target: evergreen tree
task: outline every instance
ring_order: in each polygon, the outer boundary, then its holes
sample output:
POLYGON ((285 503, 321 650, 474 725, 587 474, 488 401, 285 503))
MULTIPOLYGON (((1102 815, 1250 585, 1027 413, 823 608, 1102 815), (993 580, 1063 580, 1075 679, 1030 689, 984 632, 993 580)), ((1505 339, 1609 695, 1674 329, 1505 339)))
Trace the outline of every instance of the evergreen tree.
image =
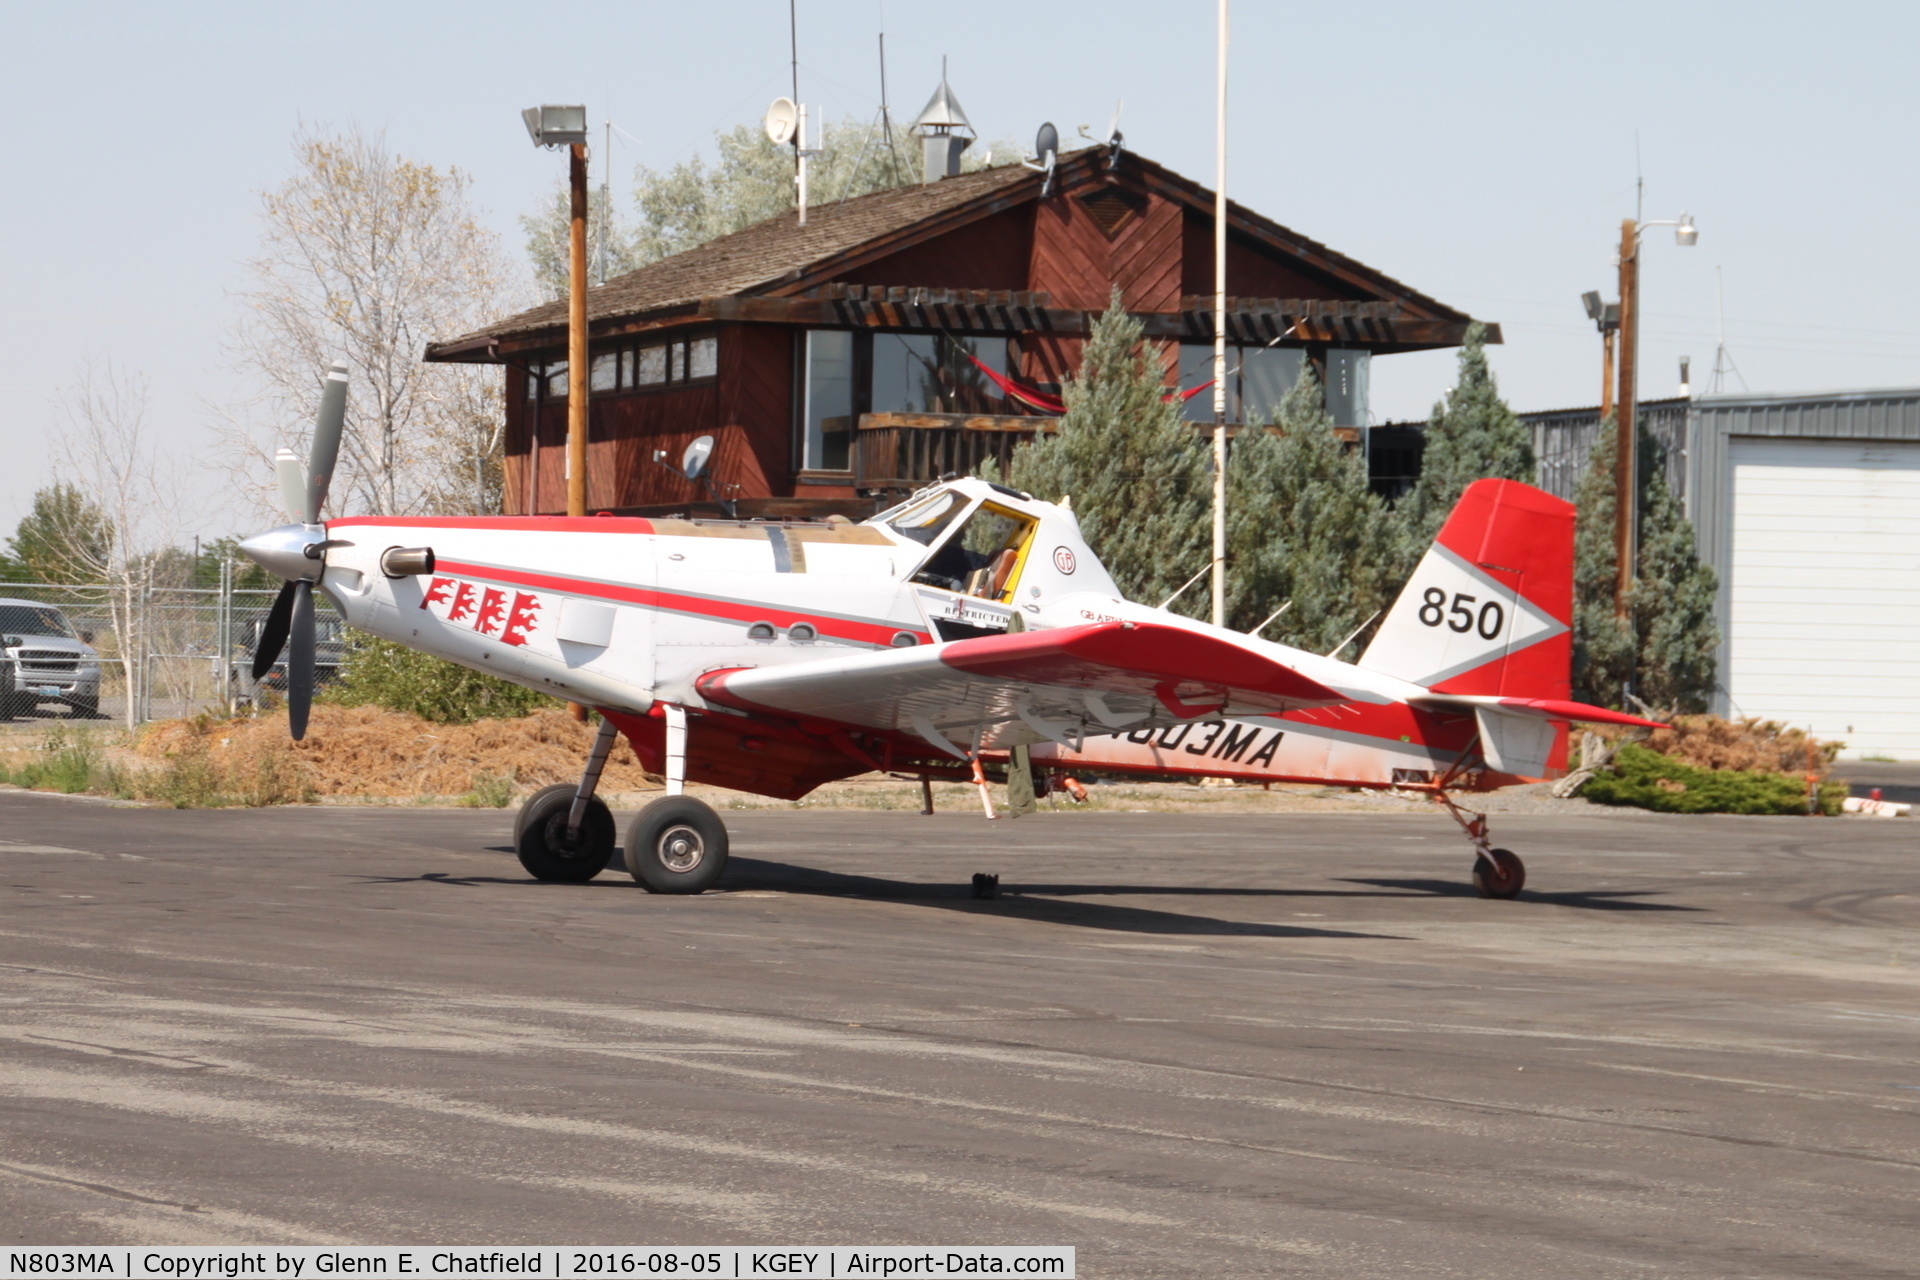
POLYGON ((1364 458, 1338 439, 1317 378, 1310 364, 1274 414, 1275 435, 1250 422, 1234 442, 1228 470, 1228 626, 1245 631, 1257 626, 1284 603, 1291 602, 1285 614, 1261 632, 1264 637, 1316 652, 1327 652, 1390 602, 1401 584, 1400 529, 1384 501, 1370 491, 1364 458))
POLYGON ((1575 488, 1576 513, 1573 649, 1573 698, 1599 706, 1618 707, 1623 703, 1623 689, 1632 676, 1635 645, 1630 622, 1615 615, 1614 594, 1616 574, 1614 460, 1616 428, 1613 416, 1602 421, 1591 446, 1587 467, 1575 488))
POLYGON ((1642 428, 1637 453, 1639 492, 1639 571, 1624 618, 1617 616, 1614 599, 1616 573, 1614 460, 1618 428, 1611 416, 1601 423, 1577 489, 1573 679, 1575 699, 1621 709, 1627 688, 1652 706, 1686 712, 1705 711, 1715 683, 1714 651, 1720 638, 1712 616, 1717 576, 1698 560, 1693 530, 1666 482, 1665 448, 1642 428))
POLYGON ((1638 578, 1634 595, 1637 636, 1636 693, 1651 706, 1691 713, 1707 711, 1716 679, 1715 651, 1720 638, 1713 614, 1718 575, 1698 558, 1694 531, 1667 483, 1665 447, 1643 429, 1638 454, 1641 483, 1638 578))
MULTIPOLYGON (((1208 446, 1183 419, 1178 402, 1169 402, 1165 362, 1157 347, 1144 341, 1141 324, 1126 314, 1116 289, 1107 311, 1098 319, 1084 347, 1080 370, 1062 385, 1066 410, 1056 430, 1014 450, 1007 483, 1051 502, 1069 498, 1083 534, 1128 599, 1156 605, 1208 564, 1211 553, 1211 484, 1208 446)), ((1197 583, 1173 607, 1190 616, 1205 615, 1207 595, 1197 583)))
POLYGON ((1482 478, 1504 478, 1533 483, 1536 465, 1529 430, 1502 400, 1485 352, 1485 327, 1477 322, 1470 326, 1460 355, 1457 383, 1434 408, 1427 423, 1420 478, 1399 506, 1415 556, 1425 550, 1468 485, 1482 478))

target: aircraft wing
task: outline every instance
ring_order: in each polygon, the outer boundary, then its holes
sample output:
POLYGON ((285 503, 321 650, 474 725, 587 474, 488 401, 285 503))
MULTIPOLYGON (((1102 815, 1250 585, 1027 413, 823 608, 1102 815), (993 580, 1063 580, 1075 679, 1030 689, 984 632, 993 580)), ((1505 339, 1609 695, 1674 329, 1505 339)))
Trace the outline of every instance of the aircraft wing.
POLYGON ((1085 736, 1221 715, 1257 715, 1346 702, 1344 695, 1266 657, 1212 636, 1159 624, 1119 621, 971 639, 808 662, 710 672, 695 683, 702 696, 720 706, 913 734, 953 756, 975 743, 996 748, 1047 740, 1077 745, 1085 736))

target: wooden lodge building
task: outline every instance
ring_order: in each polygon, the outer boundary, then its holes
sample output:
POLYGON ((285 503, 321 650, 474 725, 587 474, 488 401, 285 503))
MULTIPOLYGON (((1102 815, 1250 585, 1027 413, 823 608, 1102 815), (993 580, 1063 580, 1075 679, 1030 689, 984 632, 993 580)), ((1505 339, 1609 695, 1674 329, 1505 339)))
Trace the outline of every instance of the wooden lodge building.
MULTIPOLYGON (((711 476, 744 517, 865 516, 882 500, 1009 450, 1055 420, 1009 396, 979 365, 1044 398, 1075 370, 1085 335, 1115 288, 1150 337, 1180 347, 1168 377, 1191 389, 1212 376, 1213 193, 1140 155, 1090 148, 1061 157, 1051 182, 1024 166, 997 167, 811 208, 802 227, 792 211, 591 288, 588 509, 638 514, 712 510, 702 491, 656 457, 675 462, 694 437, 715 436, 711 476)), ((1230 421, 1274 407, 1309 360, 1322 378, 1336 423, 1364 431, 1371 357, 1462 344, 1471 317, 1240 206, 1229 205, 1230 421)), ((425 359, 506 366, 505 513, 565 512, 567 302, 561 299, 428 348, 425 359)), ((1188 400, 1188 417, 1211 423, 1211 391, 1188 400)))

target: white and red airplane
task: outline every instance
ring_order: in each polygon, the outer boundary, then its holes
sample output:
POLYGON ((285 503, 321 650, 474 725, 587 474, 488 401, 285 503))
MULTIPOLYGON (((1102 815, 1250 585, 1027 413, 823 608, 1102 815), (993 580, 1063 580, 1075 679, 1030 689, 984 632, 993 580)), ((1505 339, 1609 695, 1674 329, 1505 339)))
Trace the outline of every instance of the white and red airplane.
POLYGON ((623 849, 627 869, 650 892, 698 893, 715 883, 727 863, 727 831, 714 809, 683 792, 688 781, 794 800, 827 782, 872 771, 974 780, 992 817, 986 771, 1031 769, 1042 782, 1076 771, 1318 783, 1427 792, 1460 822, 1475 851, 1474 882, 1486 896, 1514 897, 1525 880, 1521 860, 1490 843, 1485 817, 1458 807, 1451 795, 1543 777, 1563 766, 1568 720, 1651 725, 1655 722, 1569 701, 1574 508, 1520 482, 1484 480, 1469 487, 1357 663, 1302 651, 1126 600, 1085 542, 1070 508, 974 478, 944 481, 861 523, 557 517, 321 517, 345 408, 346 370, 332 370, 308 461, 280 452, 281 493, 295 521, 245 541, 246 554, 287 581, 254 658, 270 667, 286 642, 293 736, 305 733, 313 670, 312 588, 318 584, 352 627, 598 710, 603 722, 580 781, 533 794, 516 819, 516 846, 525 869, 542 880, 587 881, 609 865, 617 841, 613 816, 593 792, 618 734, 667 788, 632 820, 623 849))

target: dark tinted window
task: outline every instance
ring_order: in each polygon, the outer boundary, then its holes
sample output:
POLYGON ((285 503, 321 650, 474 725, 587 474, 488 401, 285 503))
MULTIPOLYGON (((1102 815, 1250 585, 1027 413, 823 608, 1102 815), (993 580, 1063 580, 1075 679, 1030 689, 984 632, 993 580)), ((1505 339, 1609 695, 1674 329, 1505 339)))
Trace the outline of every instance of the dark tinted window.
POLYGON ((0 605, 0 633, 15 633, 27 635, 52 636, 76 638, 59 610, 47 606, 0 605))

